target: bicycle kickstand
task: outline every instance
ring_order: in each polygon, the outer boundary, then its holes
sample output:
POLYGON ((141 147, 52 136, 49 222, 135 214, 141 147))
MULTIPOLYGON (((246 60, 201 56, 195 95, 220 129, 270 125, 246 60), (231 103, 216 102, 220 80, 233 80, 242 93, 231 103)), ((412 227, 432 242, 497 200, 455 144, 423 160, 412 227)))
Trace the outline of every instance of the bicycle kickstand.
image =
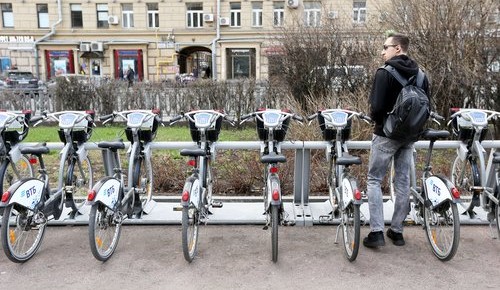
POLYGON ((335 239, 334 244, 338 244, 338 237, 339 231, 342 225, 343 224, 339 224, 337 227, 336 231, 336 235, 335 239))
MULTIPOLYGON (((495 229, 493 229, 493 221, 490 221, 489 224, 490 234, 492 239, 497 239, 499 238, 499 234, 497 230, 495 229)), ((498 223, 499 221, 497 220, 496 222, 498 223)))

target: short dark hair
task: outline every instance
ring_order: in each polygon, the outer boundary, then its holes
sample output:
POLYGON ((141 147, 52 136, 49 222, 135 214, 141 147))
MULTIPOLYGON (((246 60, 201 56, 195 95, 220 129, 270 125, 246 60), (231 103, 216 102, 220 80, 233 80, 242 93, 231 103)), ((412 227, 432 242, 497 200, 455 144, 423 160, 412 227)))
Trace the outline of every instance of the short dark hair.
POLYGON ((392 38, 394 42, 394 44, 400 45, 403 52, 407 52, 409 47, 409 40, 408 36, 404 35, 405 34, 394 32, 392 32, 388 34, 388 37, 392 38))

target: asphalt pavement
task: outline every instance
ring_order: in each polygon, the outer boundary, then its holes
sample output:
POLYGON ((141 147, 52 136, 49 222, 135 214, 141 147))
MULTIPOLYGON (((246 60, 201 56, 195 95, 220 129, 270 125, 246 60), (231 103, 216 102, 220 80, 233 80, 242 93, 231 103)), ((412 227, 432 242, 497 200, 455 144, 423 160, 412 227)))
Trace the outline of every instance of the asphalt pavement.
MULTIPOLYGON (((105 263, 97 261, 92 255, 89 247, 87 226, 72 225, 48 226, 42 246, 34 257, 24 264, 16 264, 9 261, 4 254, 0 252, 0 284, 3 289, 257 289, 497 289, 500 284, 500 240, 491 238, 489 227, 484 225, 462 226, 460 242, 457 254, 451 261, 442 262, 434 257, 425 237, 425 233, 420 226, 410 226, 405 228, 406 245, 402 247, 393 246, 386 237, 386 246, 377 250, 368 249, 361 246, 357 260, 351 263, 344 258, 342 245, 334 243, 336 225, 321 225, 306 227, 281 227, 279 234, 279 260, 275 265, 271 260, 271 242, 270 231, 263 230, 261 225, 208 225, 201 228, 199 240, 199 254, 192 263, 187 263, 182 255, 180 225, 125 225, 115 254, 105 263)), ((365 225, 362 229, 362 238, 368 233, 369 228, 365 225)))

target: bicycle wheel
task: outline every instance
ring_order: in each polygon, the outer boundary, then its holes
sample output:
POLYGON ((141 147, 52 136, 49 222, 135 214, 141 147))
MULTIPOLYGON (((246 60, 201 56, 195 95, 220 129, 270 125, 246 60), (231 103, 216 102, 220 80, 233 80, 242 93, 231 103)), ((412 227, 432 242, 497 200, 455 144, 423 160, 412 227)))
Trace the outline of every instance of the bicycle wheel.
POLYGON ((341 219, 342 225, 343 241, 346 258, 350 261, 354 261, 357 257, 359 248, 360 238, 360 205, 352 204, 351 204, 341 211, 341 219))
POLYGON ((27 261, 36 253, 40 246, 43 239, 46 227, 46 222, 38 224, 34 221, 34 219, 36 212, 16 204, 12 204, 7 206, 2 217, 1 238, 3 249, 6 255, 11 261, 19 263, 27 261))
POLYGON ((89 216, 89 237, 90 247, 93 255, 97 260, 106 261, 112 256, 117 246, 121 232, 121 220, 117 222, 115 218, 115 212, 100 203, 95 203, 91 208, 89 216))
POLYGON ((66 206, 71 208, 73 214, 77 213, 78 211, 85 203, 88 191, 93 188, 93 172, 89 158, 85 157, 81 163, 77 158, 71 158, 71 161, 69 161, 68 170, 66 178, 66 186, 69 186, 72 190, 66 192, 66 206))
POLYGON ((278 259, 278 236, 279 216, 279 206, 277 205, 272 205, 270 206, 271 216, 271 223, 272 235, 271 233, 272 241, 272 260, 275 264, 276 263, 278 259))
POLYGON ((182 244, 184 257, 188 262, 192 262, 197 252, 198 234, 199 226, 200 212, 194 207, 184 206, 182 212, 182 244))
POLYGON ((453 258, 457 250, 459 242, 460 230, 459 216, 457 206, 455 203, 447 202, 433 209, 429 207, 424 207, 424 222, 427 238, 434 254, 437 258, 443 261, 447 261, 453 258))
POLYGON ((476 161, 473 159, 468 158, 464 160, 457 156, 453 164, 452 171, 451 181, 457 188, 460 192, 461 198, 472 198, 473 193, 470 188, 473 186, 479 186, 480 184, 479 172, 476 161))
POLYGON ((23 178, 29 177, 33 177, 34 173, 33 174, 33 169, 27 157, 23 155, 16 163, 12 163, 9 159, 5 159, 2 164, 0 168, 0 180, 1 184, 2 192, 4 192, 14 183, 19 180, 23 178))
POLYGON ((153 175, 152 170, 151 161, 143 156, 139 156, 136 160, 134 164, 134 178, 133 185, 140 193, 140 198, 134 202, 141 203, 142 208, 150 201, 152 197, 153 175))

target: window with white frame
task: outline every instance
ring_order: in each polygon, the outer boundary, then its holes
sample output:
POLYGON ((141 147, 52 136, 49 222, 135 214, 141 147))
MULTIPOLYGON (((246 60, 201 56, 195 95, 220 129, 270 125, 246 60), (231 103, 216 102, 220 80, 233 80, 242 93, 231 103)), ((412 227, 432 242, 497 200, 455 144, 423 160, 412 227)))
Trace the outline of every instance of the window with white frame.
POLYGON ((306 26, 313 27, 317 27, 321 26, 321 3, 317 2, 304 2, 304 25, 306 26))
POLYGON ((158 28, 159 26, 159 12, 158 3, 148 3, 146 4, 147 6, 148 27, 150 28, 158 28))
POLYGON ((71 14, 71 27, 74 28, 82 28, 83 26, 83 21, 82 8, 81 4, 70 4, 71 14))
POLYGON ((273 24, 275 27, 279 27, 284 25, 284 11, 285 3, 284 1, 280 1, 278 2, 273 2, 273 24))
POLYGON ((203 3, 186 3, 186 18, 187 24, 186 24, 188 28, 202 28, 203 26, 203 3))
POLYGON ((134 21, 133 4, 128 3, 126 4, 122 4, 122 24, 123 28, 133 28, 134 26, 134 21))
POLYGON ((356 23, 365 23, 366 21, 366 1, 354 1, 353 4, 353 22, 356 23))
POLYGON ((241 3, 239 2, 234 2, 230 3, 230 18, 231 18, 230 22, 230 26, 233 27, 241 27, 241 3))
POLYGON ((108 4, 96 4, 97 22, 97 28, 109 28, 108 17, 108 4))
POLYGON ((36 5, 37 9, 38 23, 38 28, 49 28, 49 19, 48 8, 48 4, 38 4, 36 5))
POLYGON ((252 26, 255 27, 262 27, 263 23, 262 24, 263 10, 263 3, 261 2, 252 2, 252 26))
POLYGON ((5 28, 13 28, 14 26, 14 16, 13 12, 12 5, 11 3, 1 3, 0 6, 2 14, 2 26, 5 28))

